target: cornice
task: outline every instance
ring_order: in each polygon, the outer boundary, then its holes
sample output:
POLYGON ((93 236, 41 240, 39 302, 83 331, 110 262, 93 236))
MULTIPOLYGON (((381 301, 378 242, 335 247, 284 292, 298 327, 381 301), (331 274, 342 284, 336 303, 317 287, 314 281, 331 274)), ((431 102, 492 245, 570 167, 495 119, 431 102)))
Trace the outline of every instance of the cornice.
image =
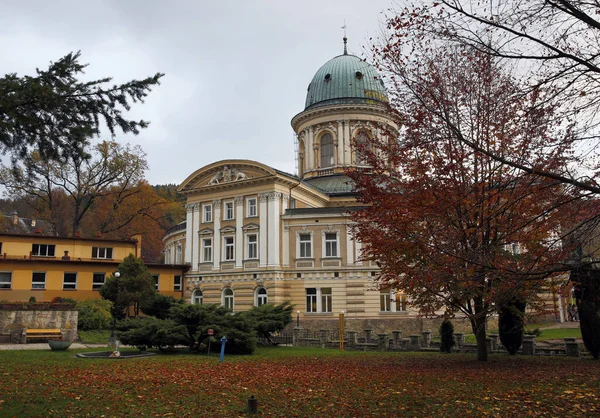
POLYGON ((298 126, 307 120, 326 114, 330 114, 343 113, 351 111, 358 111, 365 114, 370 114, 378 116, 383 116, 391 120, 391 116, 386 106, 382 105, 349 104, 344 105, 333 105, 318 107, 307 111, 303 111, 293 117, 291 121, 292 128, 297 132, 298 126))

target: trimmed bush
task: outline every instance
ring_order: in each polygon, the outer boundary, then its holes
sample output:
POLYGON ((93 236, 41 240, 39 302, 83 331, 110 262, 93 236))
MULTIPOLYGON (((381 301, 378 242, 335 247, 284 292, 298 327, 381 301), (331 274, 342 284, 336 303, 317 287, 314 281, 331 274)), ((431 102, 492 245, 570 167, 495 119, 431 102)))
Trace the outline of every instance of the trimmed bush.
POLYGON ((172 320, 165 320, 152 317, 137 317, 124 320, 119 322, 117 328, 119 331, 119 338, 123 344, 134 346, 143 351, 149 348, 157 348, 163 351, 173 348, 178 345, 186 345, 187 339, 185 327, 176 325, 172 320))
POLYGON ((510 355, 516 354, 522 345, 524 330, 524 318, 526 303, 518 300, 514 300, 500 309, 498 321, 499 333, 500 341, 510 355))
POLYGON ((452 349, 455 344, 454 338, 454 328, 452 323, 449 319, 445 319, 440 326, 440 331, 441 339, 440 350, 441 352, 450 353, 452 349))
POLYGON ((110 327, 112 319, 111 311, 112 305, 110 301, 102 299, 90 299, 88 300, 78 301, 75 306, 78 311, 78 329, 83 330, 106 329, 110 327))
POLYGON ((157 293, 151 297, 141 303, 140 307, 142 312, 146 315, 152 316, 159 319, 166 319, 170 317, 170 311, 171 307, 175 304, 181 304, 185 303, 184 299, 177 299, 172 296, 167 296, 157 293))

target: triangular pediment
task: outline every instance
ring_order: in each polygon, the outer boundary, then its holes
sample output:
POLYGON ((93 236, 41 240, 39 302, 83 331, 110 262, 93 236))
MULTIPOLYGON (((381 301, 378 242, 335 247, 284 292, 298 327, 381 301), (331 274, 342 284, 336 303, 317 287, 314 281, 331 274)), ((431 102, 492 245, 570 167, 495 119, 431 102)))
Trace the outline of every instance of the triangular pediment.
POLYGON ((197 233, 200 235, 212 235, 214 234, 214 230, 210 228, 206 228, 201 230, 197 233))
POLYGON ((238 186, 255 180, 277 175, 277 171, 270 167, 254 161, 246 160, 224 160, 206 166, 198 170, 189 176, 177 189, 181 192, 194 190, 220 188, 218 187, 238 186))
POLYGON ((226 226, 228 227, 221 228, 220 231, 222 234, 225 233, 232 233, 236 231, 236 228, 232 226, 226 226))
POLYGON ((251 224, 247 224, 242 227, 243 230, 246 231, 258 230, 259 229, 259 225, 254 223, 249 223, 251 224))

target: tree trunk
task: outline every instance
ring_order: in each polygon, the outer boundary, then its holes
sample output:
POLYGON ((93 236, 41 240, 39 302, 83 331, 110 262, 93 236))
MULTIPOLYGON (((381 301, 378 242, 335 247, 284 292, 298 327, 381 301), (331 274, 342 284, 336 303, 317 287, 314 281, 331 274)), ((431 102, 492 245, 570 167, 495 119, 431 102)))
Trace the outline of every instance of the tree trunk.
POLYGON ((472 315, 470 319, 472 327, 474 333, 476 338, 477 350, 477 357, 479 361, 487 362, 488 358, 487 344, 486 325, 486 317, 485 313, 480 312, 472 315))

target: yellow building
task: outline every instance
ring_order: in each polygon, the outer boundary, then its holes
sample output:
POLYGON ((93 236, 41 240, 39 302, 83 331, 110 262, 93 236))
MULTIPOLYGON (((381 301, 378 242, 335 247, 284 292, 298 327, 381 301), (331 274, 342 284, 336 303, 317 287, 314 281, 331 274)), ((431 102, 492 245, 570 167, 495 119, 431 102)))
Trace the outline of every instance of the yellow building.
MULTIPOLYGON (((48 235, 21 233, 17 234, 0 233, 0 300, 13 301, 27 301, 33 296, 38 302, 49 301, 58 296, 80 300, 100 298, 98 291, 108 277, 117 271, 119 265, 130 253, 139 258, 141 251, 141 236, 136 236, 129 240, 115 240, 79 238, 67 238, 48 235)), ((188 266, 180 265, 146 264, 156 282, 157 290, 164 294, 182 298, 183 276, 188 266)))
POLYGON ((344 173, 349 168, 365 168, 367 164, 355 145, 368 145, 373 138, 383 138, 388 131, 397 132, 398 128, 388 111, 386 92, 381 78, 372 66, 345 51, 317 70, 309 86, 304 110, 295 116, 291 123, 297 138, 298 175, 289 174, 255 161, 230 159, 213 163, 199 169, 182 182, 177 190, 187 197, 187 220, 168 231, 164 238, 166 263, 186 263, 191 269, 185 274, 184 297, 188 302, 225 305, 237 312, 268 302, 278 303, 292 301, 302 326, 308 328, 334 327, 339 313, 344 312, 348 327, 358 329, 390 330, 395 329, 413 330, 423 325, 411 309, 403 294, 392 289, 378 289, 373 279, 378 269, 375 264, 361 261, 361 244, 351 236, 349 215, 358 205, 350 180, 344 173))

